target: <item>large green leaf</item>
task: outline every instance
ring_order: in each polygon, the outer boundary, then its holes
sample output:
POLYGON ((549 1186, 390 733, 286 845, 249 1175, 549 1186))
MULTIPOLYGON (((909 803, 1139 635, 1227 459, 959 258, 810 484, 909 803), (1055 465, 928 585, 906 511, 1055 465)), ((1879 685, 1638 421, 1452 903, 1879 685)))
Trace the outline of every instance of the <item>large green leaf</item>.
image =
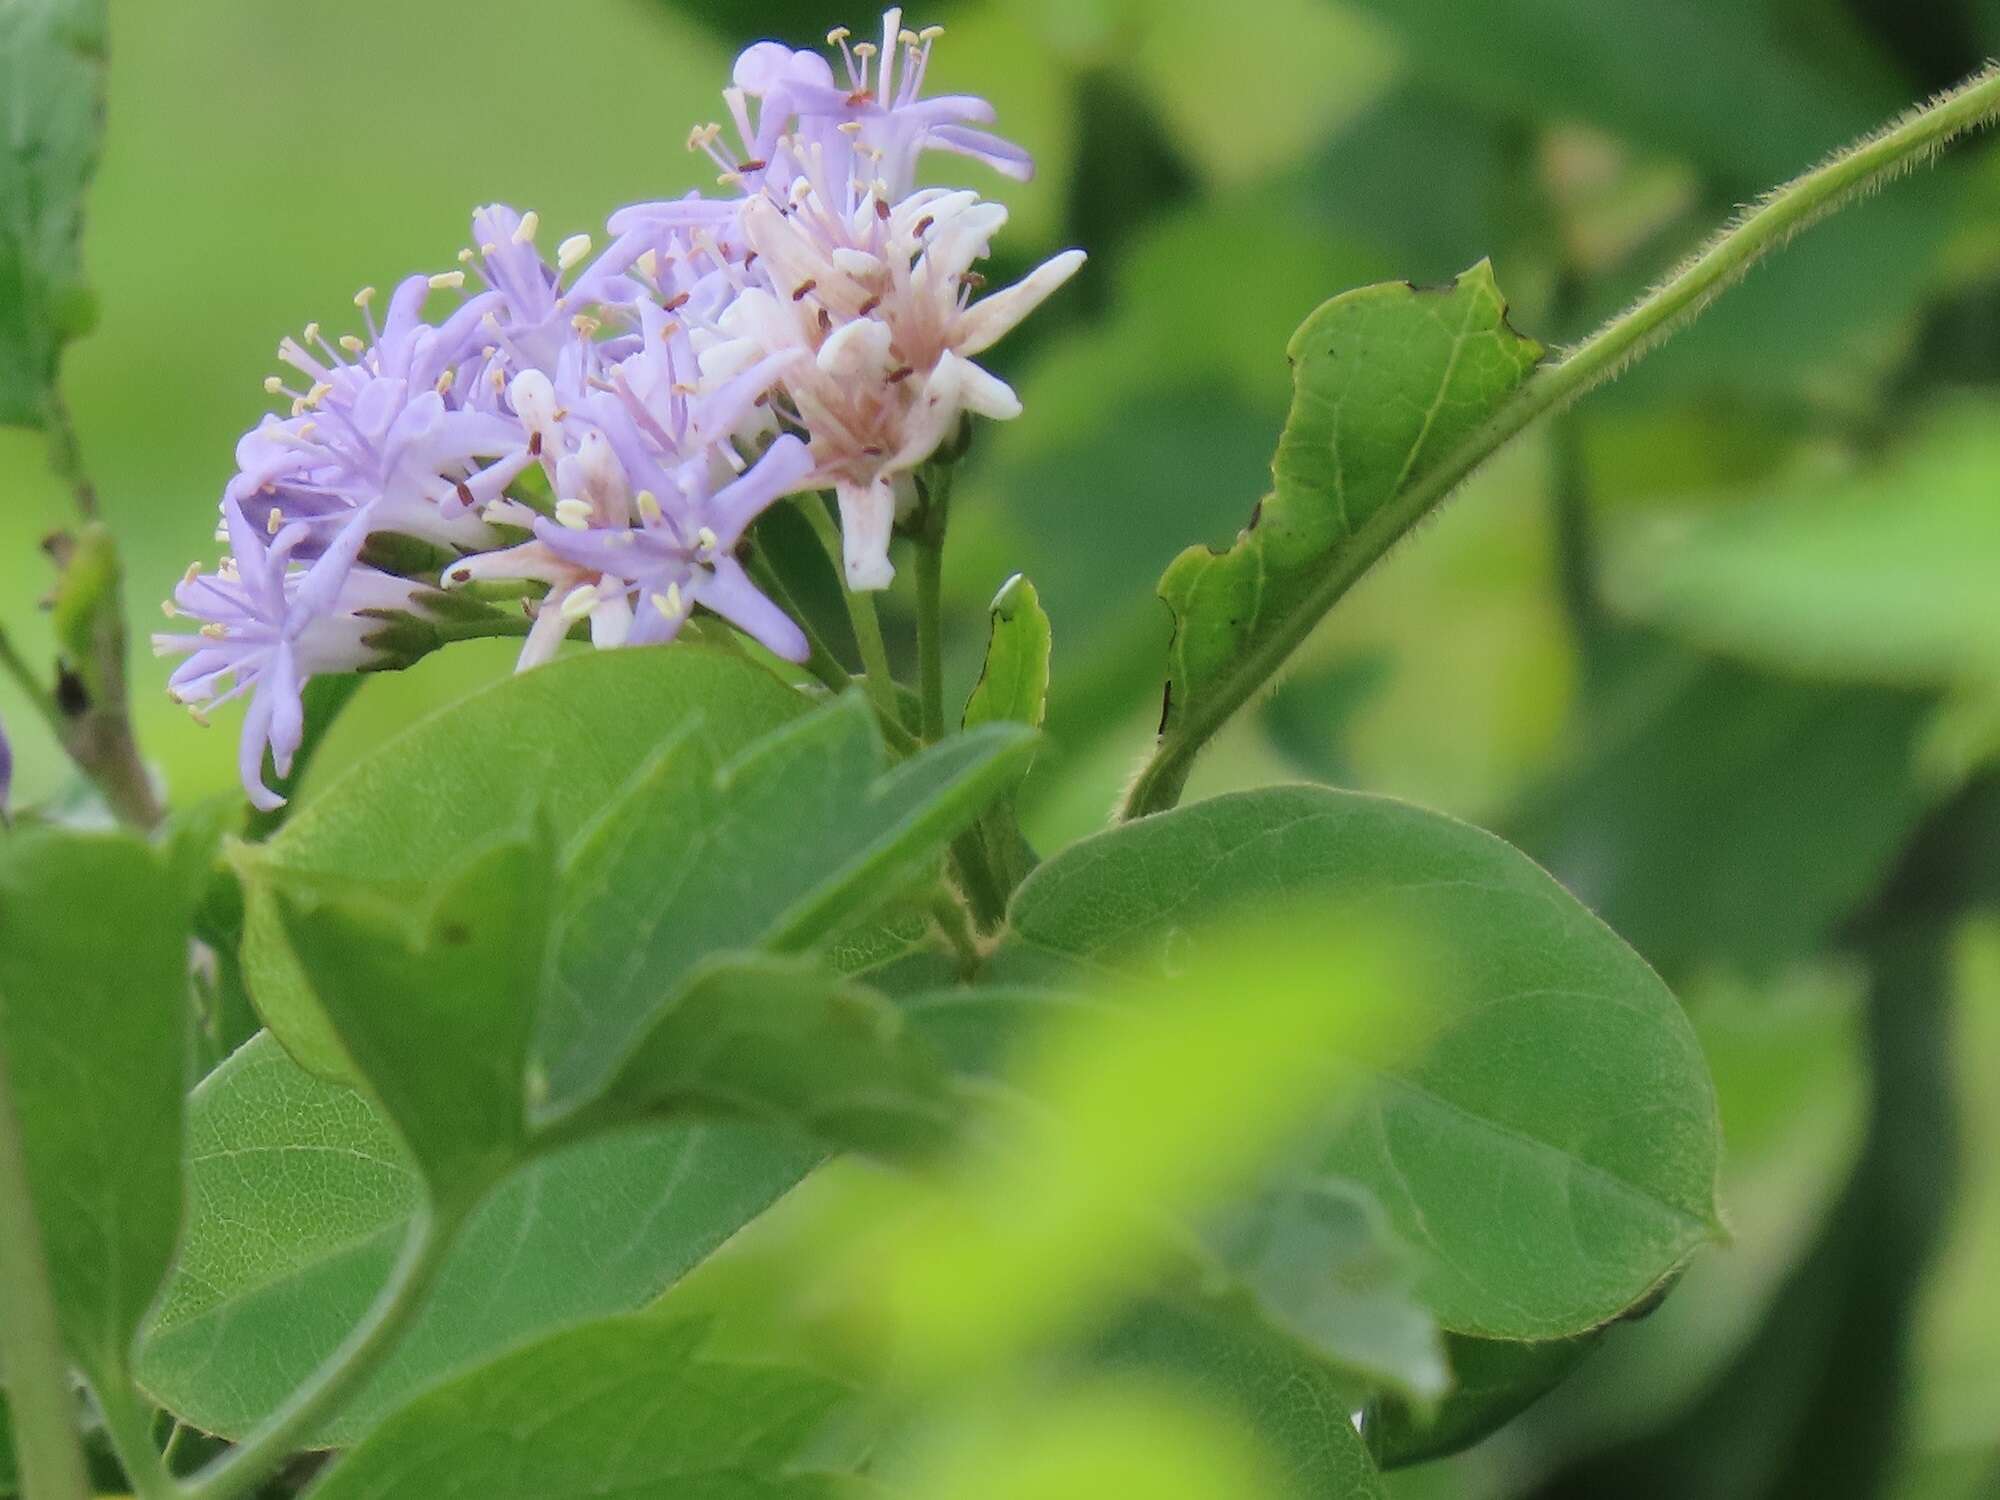
POLYGON ((484 1500, 578 1500, 606 1496, 672 1496, 679 1500, 815 1500, 835 1494, 835 1479, 808 1474, 813 1442, 849 1393, 839 1383, 800 1368, 731 1361, 703 1353, 702 1326, 643 1315, 589 1324, 509 1352, 422 1395, 379 1426, 313 1490, 318 1500, 379 1500, 383 1497, 476 1494, 484 1500))
POLYGON ((1621 941, 1515 849, 1465 824, 1388 800, 1299 786, 1222 797, 1085 840, 1039 869, 1017 896, 1000 976, 1099 966, 1153 972, 1186 963, 1191 932, 1220 916, 1285 903, 1324 903, 1325 921, 1355 915, 1410 924, 1426 947, 1414 997, 1428 1003, 1411 1060, 1382 1069, 1366 1106, 1354 1119, 1329 1121, 1310 1166, 1370 1188, 1426 1262, 1417 1290, 1447 1330, 1491 1337, 1544 1340, 1588 1331, 1644 1300, 1718 1232, 1714 1196, 1719 1139, 1714 1097, 1695 1037, 1669 991, 1621 941))
POLYGON ((19 1119, 26 1171, 63 1337, 76 1361, 103 1390, 123 1382, 134 1334, 166 1275, 181 1224, 183 1097, 189 1069, 192 1015, 186 969, 192 892, 175 860, 135 838, 22 828, 0 841, 0 1041, 19 1119))
POLYGON ((1639 529, 1622 550, 1609 577, 1614 599, 1628 610, 1700 645, 1775 671, 1877 683, 1932 685, 2000 682, 2000 588, 1995 588, 1994 559, 2000 556, 2000 505, 1994 504, 1993 475, 2000 466, 2000 432, 1992 406, 1974 404, 1936 412, 1915 437, 1883 463, 1844 478, 1799 481, 1742 505, 1639 529))
POLYGON ((405 914, 353 890, 336 890, 324 901, 285 890, 279 895, 287 936, 356 1071, 395 1127, 421 1170, 433 1198, 466 1207, 530 1151, 527 1106, 529 1047, 547 964, 550 924, 547 888, 554 875, 554 854, 543 839, 532 834, 503 841, 472 857, 417 913, 414 933, 405 914), (440 1060, 449 1060, 449 1077, 440 1076, 440 1060))
POLYGON ((106 0, 10 0, 0 11, 0 190, 0 425, 44 426, 63 344, 88 329, 95 313, 81 274, 83 195, 97 162, 102 125, 106 36, 106 0))
MULTIPOLYGON (((1489 265, 1482 261, 1447 287, 1424 290, 1401 282, 1364 288, 1327 301, 1306 320, 1287 345, 1295 382, 1293 405, 1273 462, 1274 487, 1226 553, 1199 545, 1180 554, 1161 577, 1160 592, 1176 618, 1161 736, 1198 743, 1278 669, 1338 595, 1382 549, 1372 539, 1386 527, 1392 538, 1414 518, 1399 515, 1398 502, 1493 416, 1543 358, 1542 346, 1513 332, 1489 265)), ((1169 773, 1184 779, 1188 763, 1182 756, 1169 773)))
MULTIPOLYGON (((189 1189, 192 1211, 186 1241, 158 1315, 145 1332, 137 1373, 158 1400, 202 1429, 238 1437, 275 1408, 339 1343, 383 1286, 421 1196, 419 1177, 392 1130, 356 1093, 307 1074, 266 1034, 248 1044, 195 1090, 189 1120, 189 1189)), ((795 1140, 743 1125, 650 1126, 558 1152, 510 1178, 483 1204, 461 1235, 433 1295, 395 1355, 320 1437, 329 1443, 348 1443, 418 1388, 546 1331, 637 1307, 673 1282, 796 1182, 816 1155, 795 1140)))
POLYGON ((578 841, 564 864, 552 991, 540 1028, 540 1050, 553 1106, 578 1102, 602 1082, 703 956, 732 949, 802 950, 829 935, 836 927, 888 904, 926 873, 943 846, 1021 773, 1035 737, 1023 726, 994 724, 958 735, 891 769, 873 714, 859 694, 852 694, 722 760, 698 731, 666 744, 578 841))
POLYGON ((808 711, 808 702, 745 659, 694 645, 573 656, 494 685, 422 721, 356 765, 304 806, 285 828, 250 859, 244 961, 246 979, 264 1021, 303 1064, 333 1077, 348 1076, 348 1064, 284 939, 268 880, 253 878, 260 867, 291 876, 362 880, 420 892, 496 829, 521 828, 538 812, 559 841, 570 839, 601 814, 663 741, 698 720, 698 735, 721 757, 808 711))

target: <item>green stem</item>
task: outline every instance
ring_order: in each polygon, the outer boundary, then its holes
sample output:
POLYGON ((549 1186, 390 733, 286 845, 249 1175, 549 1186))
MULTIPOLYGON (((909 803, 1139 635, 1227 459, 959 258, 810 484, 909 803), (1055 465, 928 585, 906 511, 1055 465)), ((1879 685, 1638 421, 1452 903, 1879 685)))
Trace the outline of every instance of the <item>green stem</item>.
POLYGON ((933 744, 942 739, 946 731, 943 689, 943 644, 942 569, 953 469, 947 465, 938 465, 917 481, 923 498, 921 516, 915 540, 915 565, 917 604, 917 629, 922 738, 933 744))
POLYGON ((941 885, 932 892, 929 903, 933 923, 951 945, 959 961, 960 977, 968 981, 975 977, 982 961, 978 943, 966 911, 951 890, 941 885))
POLYGON ((26 1158, 4 1056, 0 1054, 0 1344, 3 1348, 10 1417, 24 1493, 36 1500, 88 1500, 90 1491, 74 1418, 74 1398, 27 1177, 26 1158))
POLYGON ((181 1488, 186 1500, 238 1500, 261 1484, 310 1438, 311 1433, 370 1377, 393 1350, 425 1302, 470 1206, 446 1212, 435 1208, 419 1213, 389 1281, 368 1313, 312 1377, 247 1439, 181 1488))
POLYGON ((864 685, 892 745, 906 753, 916 742, 903 722, 896 687, 872 594, 853 590, 846 586, 840 530, 818 494, 799 496, 796 503, 819 538, 841 582, 842 593, 864 667, 864 685))
POLYGON ((175 1500, 178 1490, 167 1465, 167 1458, 153 1446, 153 1414, 137 1400, 129 1383, 122 1378, 96 1391, 106 1433, 136 1500, 175 1500))
POLYGON ((0 628, 0 669, 12 678, 60 742, 64 733, 64 723, 52 692, 36 675, 4 630, 0 628))
POLYGON ((743 559, 746 569, 762 591, 798 624, 807 641, 809 654, 804 667, 831 691, 837 694, 846 690, 852 683, 852 677, 833 654, 805 611, 798 606, 794 596, 763 551, 753 545, 744 550, 743 559))
POLYGON ((1308 596, 1277 630, 1241 658, 1228 678, 1202 697, 1160 742, 1128 792, 1121 816, 1127 819, 1170 808, 1178 799, 1196 753, 1230 716, 1272 677, 1323 617, 1371 567, 1485 460, 1535 420, 1576 400, 1669 337, 1756 264, 1811 224, 1934 153, 1952 138, 2000 115, 2000 66, 1995 66, 1769 194, 1720 232, 1670 277, 1558 359, 1540 366, 1484 424, 1356 528, 1308 596))

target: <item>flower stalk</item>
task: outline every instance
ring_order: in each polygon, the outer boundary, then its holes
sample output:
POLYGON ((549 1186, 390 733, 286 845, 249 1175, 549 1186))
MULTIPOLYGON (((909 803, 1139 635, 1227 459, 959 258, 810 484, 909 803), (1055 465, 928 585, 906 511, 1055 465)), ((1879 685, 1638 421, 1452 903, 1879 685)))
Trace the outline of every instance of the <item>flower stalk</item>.
POLYGON ((1723 229, 1670 276, 1579 344, 1537 369, 1487 422, 1358 527, 1326 570, 1306 603, 1278 630, 1239 660, 1235 670, 1159 743, 1130 786, 1119 815, 1126 820, 1171 808, 1178 800, 1197 753, 1227 720, 1280 670, 1328 611, 1400 540, 1491 456, 1540 417, 1559 411, 1618 373, 1691 321, 1758 262, 1786 245, 1793 236, 1869 191, 1928 160, 1949 141, 2000 116, 2000 64, 1996 64, 1767 195, 1723 229))

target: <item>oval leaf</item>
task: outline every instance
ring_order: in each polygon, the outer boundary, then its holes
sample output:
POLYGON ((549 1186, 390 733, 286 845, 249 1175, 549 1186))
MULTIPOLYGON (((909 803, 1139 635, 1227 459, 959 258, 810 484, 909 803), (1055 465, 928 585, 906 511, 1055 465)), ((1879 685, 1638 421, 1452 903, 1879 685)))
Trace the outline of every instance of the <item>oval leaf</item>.
POLYGON ((1425 1256, 1416 1290, 1448 1331, 1518 1340, 1568 1337, 1604 1323, 1642 1301, 1718 1230, 1713 1198, 1720 1141, 1715 1099, 1696 1038, 1670 992, 1637 956, 1523 854, 1469 825, 1390 800, 1309 787, 1285 787, 1219 798, 1082 841, 1036 872, 1018 894, 997 978, 1072 965, 1165 971, 1186 963, 1187 932, 1223 913, 1324 896, 1328 911, 1405 924, 1426 938, 1425 1035, 1408 1060, 1383 1068, 1365 1109, 1329 1125, 1312 1168, 1362 1183, 1384 1203, 1396 1230, 1425 1256))

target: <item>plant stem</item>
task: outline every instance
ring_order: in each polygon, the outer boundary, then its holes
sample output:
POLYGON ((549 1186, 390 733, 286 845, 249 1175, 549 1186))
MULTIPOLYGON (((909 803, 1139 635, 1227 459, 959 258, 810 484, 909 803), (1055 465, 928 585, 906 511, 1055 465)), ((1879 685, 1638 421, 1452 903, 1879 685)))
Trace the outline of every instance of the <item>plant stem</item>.
POLYGON ((24 1145, 8 1079, 4 1054, 0 1054, 0 1341, 3 1345, 10 1418, 25 1494, 36 1500, 88 1500, 90 1491, 74 1418, 74 1400, 37 1221, 29 1191, 24 1145))
POLYGON ((982 958, 971 923, 957 896, 949 889, 941 885, 932 892, 929 902, 930 913, 934 924, 950 944, 959 961, 960 977, 968 981, 976 977, 982 958))
MULTIPOLYGON (((136 1500, 175 1500, 178 1490, 167 1465, 167 1458, 154 1447, 152 1413, 138 1402, 128 1381, 120 1371, 117 1380, 93 1381, 104 1422, 104 1428, 136 1500)), ((176 1424, 176 1435, 182 1429, 176 1424)))
POLYGON ((1818 220, 1931 155, 1954 137, 2000 115, 2000 65, 1995 65, 1764 197, 1714 237, 1667 279, 1562 356, 1539 367, 1486 422, 1354 530, 1304 602, 1261 642, 1162 739, 1128 791, 1120 816, 1128 819, 1167 809, 1177 801, 1197 752, 1231 715, 1274 675, 1322 618, 1379 559, 1490 456, 1538 418, 1567 405, 1664 341, 1761 260, 1818 220))
POLYGON ((906 753, 916 743, 903 721, 895 683, 872 594, 846 587, 840 530, 817 493, 798 496, 796 502, 822 543, 841 583, 842 592, 864 667, 864 686, 882 722, 885 735, 895 747, 906 753))
POLYGON ((837 694, 846 690, 852 683, 851 676, 837 659, 763 551, 754 545, 744 548, 743 559, 746 569, 762 591, 798 624, 807 641, 809 653, 805 668, 831 691, 837 694))
POLYGON ((935 743, 943 738, 946 730, 943 696, 942 562, 948 518, 952 470, 947 464, 929 470, 928 480, 918 479, 924 505, 915 540, 915 561, 921 716, 921 735, 926 742, 935 743))
POLYGON ((312 1431, 370 1377, 396 1346, 414 1315, 421 1309, 474 1200, 468 1199, 464 1206, 445 1211, 434 1206, 419 1213, 390 1278, 365 1317, 313 1375, 260 1428, 181 1489, 187 1500, 237 1500, 258 1486, 307 1440, 312 1431))
POLYGON ((0 669, 13 679, 60 742, 64 734, 64 724, 53 695, 17 650, 4 629, 0 629, 0 669))

